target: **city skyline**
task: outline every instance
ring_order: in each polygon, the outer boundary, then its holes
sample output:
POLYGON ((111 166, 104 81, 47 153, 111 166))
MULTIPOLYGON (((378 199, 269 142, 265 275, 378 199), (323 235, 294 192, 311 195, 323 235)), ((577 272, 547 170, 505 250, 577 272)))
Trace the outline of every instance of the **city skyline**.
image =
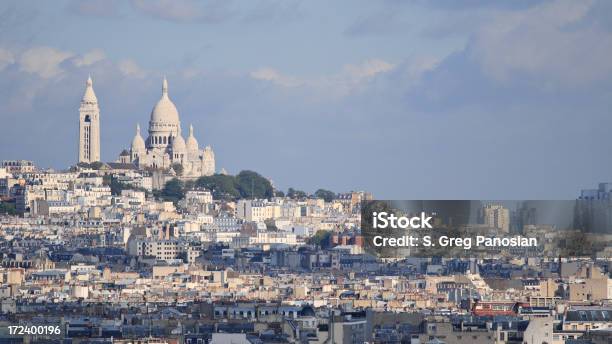
POLYGON ((435 3, 386 1, 355 6, 344 3, 262 1, 251 4, 208 2, 109 2, 107 7, 96 1, 66 2, 57 4, 3 3, 0 8, 3 19, 0 48, 0 121, 5 124, 0 140, 0 159, 28 159, 43 167, 66 168, 75 163, 78 110, 83 83, 91 73, 100 107, 101 160, 112 161, 130 144, 136 123, 143 126, 159 93, 159 83, 165 74, 172 83, 173 97, 185 126, 192 122, 201 140, 213 145, 218 156, 217 170, 224 166, 231 174, 250 168, 272 179, 281 190, 293 187, 311 192, 321 187, 336 191, 369 190, 378 198, 568 199, 576 197, 577 190, 612 179, 612 161, 605 158, 610 146, 606 130, 612 122, 610 90, 612 40, 609 5, 602 1, 580 3, 560 1, 516 2, 512 4, 471 3, 469 12, 446 2, 435 3), (78 30, 84 26, 97 28, 93 30, 78 30))

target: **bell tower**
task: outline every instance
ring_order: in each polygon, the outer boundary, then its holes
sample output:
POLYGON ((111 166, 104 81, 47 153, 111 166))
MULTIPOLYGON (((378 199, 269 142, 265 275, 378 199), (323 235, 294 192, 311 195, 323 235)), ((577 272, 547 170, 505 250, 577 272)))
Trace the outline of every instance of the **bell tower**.
POLYGON ((93 89, 93 85, 91 77, 88 77, 86 84, 86 88, 80 105, 79 112, 79 162, 90 163, 100 161, 100 127, 99 118, 100 112, 97 99, 93 89))

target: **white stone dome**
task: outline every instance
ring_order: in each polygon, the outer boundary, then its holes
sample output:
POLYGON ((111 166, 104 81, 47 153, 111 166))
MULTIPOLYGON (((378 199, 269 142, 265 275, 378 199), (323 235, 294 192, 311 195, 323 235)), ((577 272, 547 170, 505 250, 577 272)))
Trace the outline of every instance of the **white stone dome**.
POLYGON ((136 134, 134 138, 133 139, 131 147, 132 152, 144 152, 145 150, 145 143, 140 133, 140 127, 141 126, 137 125, 136 134))
POLYGON ((168 95, 168 84, 166 79, 164 77, 162 88, 162 95, 160 99, 156 104, 153 109, 151 113, 151 123, 157 123, 172 124, 179 125, 179 115, 176 107, 170 99, 168 95))
POLYGON ((185 152, 186 150, 186 145, 185 141, 180 134, 177 136, 173 137, 172 142, 172 151, 176 153, 177 152, 185 152))
POLYGON ((199 149, 199 145, 197 139, 194 137, 193 132, 193 127, 191 124, 190 127, 189 136, 186 143, 187 150, 190 152, 197 152, 199 149))

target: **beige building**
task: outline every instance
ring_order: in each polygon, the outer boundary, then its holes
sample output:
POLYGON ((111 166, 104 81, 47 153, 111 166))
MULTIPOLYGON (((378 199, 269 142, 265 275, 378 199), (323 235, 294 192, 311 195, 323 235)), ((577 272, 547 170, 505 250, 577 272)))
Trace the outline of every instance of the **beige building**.
POLYGON ((239 200, 236 209, 236 216, 241 219, 248 221, 258 222, 262 222, 268 219, 273 219, 281 216, 281 206, 278 204, 266 201, 267 200, 239 200))
POLYGON ((597 279, 595 278, 590 278, 578 283, 569 284, 569 297, 570 301, 599 301, 608 299, 612 299, 612 279, 604 278, 597 279))
POLYGON ((2 163, 2 169, 0 169, 0 178, 6 177, 6 174, 10 174, 17 175, 27 173, 33 173, 36 171, 36 167, 32 161, 24 160, 4 160, 2 163))
POLYGON ((482 215, 484 222, 484 224, 492 228, 495 228, 505 233, 509 233, 510 225, 510 219, 509 210, 501 205, 493 204, 489 204, 484 206, 482 210, 482 215))

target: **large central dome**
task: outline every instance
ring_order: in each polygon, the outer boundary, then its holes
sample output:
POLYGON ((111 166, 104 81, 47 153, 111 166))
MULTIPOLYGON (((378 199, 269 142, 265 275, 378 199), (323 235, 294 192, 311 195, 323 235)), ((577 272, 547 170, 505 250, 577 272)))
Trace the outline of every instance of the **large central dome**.
POLYGON ((168 84, 166 79, 164 77, 162 88, 162 96, 156 104, 153 109, 151 113, 151 122, 157 124, 172 124, 178 126, 179 124, 179 115, 176 107, 170 99, 168 95, 168 84))

